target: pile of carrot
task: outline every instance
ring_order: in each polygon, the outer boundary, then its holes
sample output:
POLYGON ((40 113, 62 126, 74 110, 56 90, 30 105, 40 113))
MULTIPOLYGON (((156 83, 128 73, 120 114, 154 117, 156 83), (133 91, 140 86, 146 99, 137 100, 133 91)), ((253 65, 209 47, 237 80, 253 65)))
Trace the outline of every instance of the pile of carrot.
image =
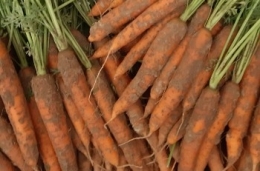
POLYGON ((0 170, 7 171, 161 171, 233 171, 260 170, 260 44, 259 40, 260 32, 260 0, 96 0, 47 0, 43 1, 37 0, 1 0, 0 5, 0 111, 0 170))

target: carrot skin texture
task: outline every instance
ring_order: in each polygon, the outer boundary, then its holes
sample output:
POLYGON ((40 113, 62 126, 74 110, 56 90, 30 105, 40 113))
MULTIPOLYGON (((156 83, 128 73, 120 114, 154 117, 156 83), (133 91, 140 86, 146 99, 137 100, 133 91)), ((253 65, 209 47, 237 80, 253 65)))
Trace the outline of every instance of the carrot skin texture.
POLYGON ((214 146, 211 152, 211 154, 209 158, 208 165, 211 171, 220 171, 224 169, 223 163, 221 159, 219 149, 218 150, 217 146, 214 146))
POLYGON ((0 94, 3 101, 10 121, 14 130, 16 138, 22 153, 23 157, 28 165, 32 167, 36 167, 39 155, 35 133, 33 127, 30 116, 24 93, 19 79, 7 50, 5 45, 0 39, 0 84, 0 94))
POLYGON ((110 52, 113 53, 120 49, 122 47, 130 42, 149 28, 154 24, 165 17, 170 13, 178 9, 187 4, 187 0, 169 0, 167 1, 158 1, 153 4, 142 13, 123 29, 114 39, 110 48, 110 52))
POLYGON ((0 170, 5 171, 15 171, 15 169, 10 160, 5 156, 4 157, 4 153, 3 155, 1 151, 0 152, 0 170))
POLYGON ((220 96, 219 91, 211 89, 212 88, 206 87, 202 92, 196 104, 189 120, 189 122, 187 126, 186 131, 181 143, 180 156, 180 161, 178 166, 178 170, 181 171, 193 171, 195 165, 197 155, 204 136, 208 128, 211 124, 214 118, 217 111, 217 108, 220 96), (189 155, 187 155, 187 152, 189 152, 189 155))
POLYGON ((226 83, 222 89, 221 94, 220 102, 219 102, 217 115, 204 138, 204 139, 200 147, 200 148, 197 159, 196 166, 194 169, 196 171, 204 170, 208 162, 209 157, 210 159, 211 152, 215 145, 216 145, 220 142, 221 136, 223 132, 225 127, 232 116, 232 115, 237 103, 237 101, 240 95, 240 90, 239 85, 233 82, 230 81, 226 83))
POLYGON ((144 10, 156 1, 157 0, 137 0, 135 1, 127 0, 118 7, 112 10, 100 19, 98 22, 94 23, 90 29, 90 36, 88 37, 89 41, 93 42, 94 41, 99 41, 106 37, 108 35, 114 30, 120 27, 137 16, 138 15, 144 10))
POLYGON ((41 75, 37 76, 32 79, 32 89, 34 93, 36 103, 48 133, 61 168, 64 171, 77 171, 78 169, 76 161, 76 158, 71 140, 69 136, 68 129, 66 122, 66 118, 62 103, 61 97, 56 86, 54 78, 50 75, 46 74, 47 75, 41 75))
POLYGON ((208 29, 202 28, 197 32, 193 35, 189 43, 182 59, 171 80, 167 89, 164 93, 161 99, 154 109, 151 115, 150 121, 149 123, 150 133, 156 131, 167 117, 173 109, 174 109, 178 106, 185 95, 192 82, 200 70, 208 52, 211 46, 212 40, 212 36, 208 29))
POLYGON ((78 161, 79 171, 87 171, 92 169, 92 167, 91 163, 87 157, 83 154, 80 152, 78 152, 78 161))
POLYGON ((224 47, 232 28, 232 26, 225 26, 220 32, 214 39, 212 45, 211 49, 206 60, 203 65, 203 67, 196 78, 195 79, 192 85, 186 95, 183 101, 183 106, 184 110, 190 110, 195 104, 202 90, 207 84, 210 78, 213 71, 215 65, 224 47))
POLYGON ((42 119, 38 108, 33 94, 32 93, 31 85, 31 81, 34 76, 36 76, 35 70, 31 67, 25 67, 27 68, 22 68, 19 72, 19 76, 21 80, 22 85, 27 98, 28 104, 29 109, 32 120, 33 125, 35 129, 36 137, 38 143, 38 147, 40 155, 43 161, 44 165, 46 171, 61 171, 61 169, 57 158, 50 139, 47 131, 42 119))
POLYGON ((117 166, 119 161, 119 157, 117 148, 108 130, 104 128, 104 122, 101 117, 99 110, 97 110, 97 106, 95 100, 91 96, 89 100, 90 89, 87 82, 83 71, 73 51, 69 49, 59 52, 58 59, 58 68, 60 72, 66 87, 70 87, 69 91, 82 117, 86 123, 88 128, 94 139, 96 139, 98 146, 99 147, 103 157, 108 161, 115 166, 117 166), (71 72, 66 72, 69 71, 71 72))
POLYGON ((138 72, 134 78, 126 88, 115 104, 113 110, 113 117, 126 110, 141 97, 141 96, 148 88, 159 74, 161 70, 167 61, 169 56, 184 36, 186 32, 187 28, 186 23, 185 23, 179 19, 174 18, 165 25, 162 30, 158 34, 152 43, 144 58, 141 66, 138 71, 138 72))
POLYGON ((260 71, 259 64, 260 66, 260 50, 259 45, 255 53, 252 57, 250 62, 246 69, 246 70, 240 83, 241 90, 241 94, 238 100, 237 105, 234 111, 234 113, 231 119, 228 124, 229 128, 229 130, 226 136, 227 147, 228 157, 228 164, 231 164, 237 160, 241 153, 243 144, 242 140, 246 135, 247 131, 249 127, 250 120, 254 109, 254 107, 257 102, 257 94, 259 93, 260 81, 259 75, 260 71))
POLYGON ((112 1, 113 0, 98 0, 95 4, 91 9, 88 15, 91 16, 97 16, 105 14, 103 13, 106 12, 110 5, 112 1))

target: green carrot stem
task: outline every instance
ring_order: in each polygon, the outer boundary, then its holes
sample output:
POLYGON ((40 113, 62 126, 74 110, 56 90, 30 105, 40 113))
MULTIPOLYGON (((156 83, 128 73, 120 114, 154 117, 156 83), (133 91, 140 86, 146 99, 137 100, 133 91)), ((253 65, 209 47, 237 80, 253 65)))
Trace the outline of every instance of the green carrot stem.
POLYGON ((181 20, 185 22, 194 14, 199 7, 203 4, 205 0, 192 0, 191 2, 186 8, 184 12, 180 17, 181 20))

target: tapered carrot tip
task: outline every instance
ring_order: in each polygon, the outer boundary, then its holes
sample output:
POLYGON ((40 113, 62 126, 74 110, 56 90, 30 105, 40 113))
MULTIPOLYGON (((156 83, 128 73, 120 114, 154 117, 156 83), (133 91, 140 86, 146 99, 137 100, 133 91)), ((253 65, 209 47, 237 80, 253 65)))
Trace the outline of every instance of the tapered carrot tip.
POLYGON ((92 35, 91 34, 88 38, 89 41, 92 42, 94 41, 94 39, 92 35))

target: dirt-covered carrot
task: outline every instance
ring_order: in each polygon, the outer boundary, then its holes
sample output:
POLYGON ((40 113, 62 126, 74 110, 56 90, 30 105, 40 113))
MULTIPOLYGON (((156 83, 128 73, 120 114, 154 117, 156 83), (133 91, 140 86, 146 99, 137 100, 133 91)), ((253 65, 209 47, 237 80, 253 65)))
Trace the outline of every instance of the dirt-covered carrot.
POLYGON ((0 170, 7 171, 15 171, 15 169, 13 165, 9 159, 0 151, 0 170))
POLYGON ((90 161, 85 155, 80 152, 78 152, 78 158, 77 156, 78 160, 79 171, 83 171, 92 170, 92 166, 90 161))
POLYGON ((99 41, 101 40, 116 29, 120 27, 128 22, 137 16, 156 1, 157 0, 133 0, 135 1, 130 0, 126 0, 126 1, 116 8, 112 10, 107 14, 101 18, 98 22, 94 23, 92 27, 90 29, 90 36, 88 37, 89 41, 93 42, 94 41, 99 41))
POLYGON ((220 171, 224 169, 223 161, 221 160, 220 151, 217 146, 214 146, 211 152, 211 154, 209 158, 208 165, 211 171, 220 171))
MULTIPOLYGON (((150 133, 158 129, 169 114, 169 113, 177 107, 183 99, 190 86, 192 82, 199 72, 205 60, 211 46, 212 42, 212 35, 210 31, 228 10, 228 9, 232 7, 235 2, 228 1, 222 0, 225 2, 224 4, 228 7, 223 9, 217 8, 213 12, 206 24, 204 28, 202 28, 193 35, 190 40, 187 46, 184 54, 181 60, 170 81, 167 89, 164 93, 161 99, 154 109, 151 115, 149 126, 150 130, 150 133)), ((221 7, 224 3, 221 1, 222 3, 219 3, 221 7)))
POLYGON ((91 16, 102 16, 108 9, 113 0, 98 0, 95 4, 91 9, 91 10, 88 15, 91 16))

